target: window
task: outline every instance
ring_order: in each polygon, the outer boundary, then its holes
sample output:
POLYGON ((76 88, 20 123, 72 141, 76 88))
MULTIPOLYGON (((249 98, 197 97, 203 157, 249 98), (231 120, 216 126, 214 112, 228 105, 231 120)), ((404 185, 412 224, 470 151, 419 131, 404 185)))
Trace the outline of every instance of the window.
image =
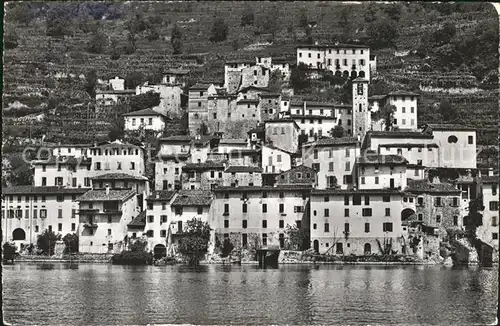
POLYGON ((365 205, 369 205, 370 202, 368 194, 367 196, 366 194, 364 198, 365 202, 365 205))
POLYGON ((349 217, 349 209, 344 209, 344 217, 349 217))
POLYGON ((62 232, 62 223, 58 223, 58 231, 61 232, 62 232))
POLYGON ((294 213, 303 213, 304 211, 304 210, 303 206, 294 206, 294 213))
POLYGON ((454 226, 458 226, 458 216, 453 216, 453 224, 454 226))
POLYGON ((183 211, 182 207, 175 207, 175 215, 182 215, 183 211))
POLYGON ((492 235, 492 239, 494 240, 498 240, 498 233, 497 232, 493 232, 492 235))
POLYGON ((314 157, 314 159, 318 159, 318 150, 315 149, 313 153, 314 157))
POLYGON ((263 213, 267 213, 267 204, 262 204, 262 211, 263 213))
POLYGON ((497 187, 496 185, 492 185, 492 195, 495 196, 497 195, 497 187))
POLYGON ((350 171, 350 162, 345 162, 345 171, 350 171))
POLYGON ((419 206, 423 206, 423 197, 418 197, 417 200, 417 205, 419 206))
POLYGON ((202 213, 203 215, 203 208, 204 207, 201 206, 197 207, 197 214, 201 215, 202 213))
POLYGON ((368 217, 366 216, 372 216, 372 209, 370 208, 363 208, 362 211, 362 216, 368 217))
POLYGON ((58 211, 58 218, 63 218, 62 209, 59 208, 58 211))
POLYGON ((441 221, 441 215, 436 215, 436 223, 440 223, 441 221))
POLYGON ((383 222, 383 232, 392 232, 393 230, 393 223, 389 222, 385 222, 384 224, 383 222))
POLYGON ((452 200, 452 206, 457 207, 458 205, 458 199, 457 197, 453 197, 452 200))
POLYGON ((492 211, 496 211, 500 210, 498 208, 498 201, 490 201, 489 204, 489 210, 492 211))
POLYGON ((224 228, 229 228, 229 220, 224 220, 224 228))
POLYGON ((264 233, 262 235, 262 242, 263 246, 267 246, 267 235, 268 234, 264 233))
POLYGON ((95 166, 94 164, 95 170, 101 170, 101 163, 99 162, 95 162, 95 166))
POLYGON ((242 204, 242 211, 243 213, 247 213, 247 204, 242 204))
POLYGON ((390 216, 390 208, 385 208, 385 216, 388 217, 390 216))
POLYGON ((47 216, 47 210, 45 209, 41 209, 40 212, 40 218, 46 218, 47 216))
POLYGON ((279 228, 284 228, 284 220, 279 220, 279 228))
POLYGON ((493 227, 499 226, 498 225, 497 218, 496 216, 492 216, 491 221, 492 221, 491 223, 493 227))
POLYGON ((325 217, 329 217, 329 210, 330 209, 326 208, 324 210, 324 215, 325 217))
POLYGON ((280 192, 279 194, 279 198, 284 198, 284 192, 280 192))
POLYGON ((473 136, 468 136, 468 144, 473 144, 473 136))
POLYGON ((436 197, 435 200, 434 206, 442 206, 442 204, 441 197, 436 197))
POLYGON ((361 205, 361 195, 353 195, 353 205, 361 205))
POLYGON ((64 202, 64 195, 57 195, 56 199, 58 203, 59 202, 64 202))
POLYGON ((312 165, 312 169, 316 172, 319 172, 320 170, 320 163, 313 163, 312 165))
POLYGON ((279 213, 283 213, 284 211, 284 205, 285 204, 281 203, 279 205, 279 213))
POLYGON ((423 219, 423 214, 422 213, 418 213, 418 215, 417 216, 419 221, 422 221, 423 219))
POLYGON ((130 170, 135 170, 135 162, 130 162, 130 170))
POLYGON ((457 143, 458 139, 456 136, 452 135, 448 137, 448 143, 457 143))
POLYGON ((370 223, 365 223, 364 226, 365 233, 369 233, 370 231, 370 223))
POLYGON ((349 223, 345 223, 344 226, 344 233, 346 234, 350 233, 350 227, 349 223))
POLYGON ((47 182, 47 181, 46 177, 42 177, 42 186, 46 186, 47 182))
POLYGON ((329 162, 329 171, 334 171, 334 162, 329 162))
POLYGON ((336 246, 336 254, 343 254, 343 244, 341 243, 337 243, 336 246))
POLYGON ((262 220, 262 228, 267 228, 267 220, 262 220))
POLYGON ((324 223, 324 232, 329 232, 329 223, 324 223))
POLYGON ((242 220, 242 228, 245 228, 246 230, 247 226, 247 220, 242 220))
POLYGON ((278 154, 277 157, 277 162, 281 162, 281 154, 278 154))

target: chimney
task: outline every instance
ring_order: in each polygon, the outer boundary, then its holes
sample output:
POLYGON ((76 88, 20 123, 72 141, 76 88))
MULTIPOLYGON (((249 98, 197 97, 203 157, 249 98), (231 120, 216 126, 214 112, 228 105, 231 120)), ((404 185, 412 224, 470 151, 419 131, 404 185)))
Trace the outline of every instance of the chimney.
POLYGON ((110 191, 110 189, 109 184, 106 184, 106 189, 105 187, 106 191, 106 195, 109 195, 110 191))

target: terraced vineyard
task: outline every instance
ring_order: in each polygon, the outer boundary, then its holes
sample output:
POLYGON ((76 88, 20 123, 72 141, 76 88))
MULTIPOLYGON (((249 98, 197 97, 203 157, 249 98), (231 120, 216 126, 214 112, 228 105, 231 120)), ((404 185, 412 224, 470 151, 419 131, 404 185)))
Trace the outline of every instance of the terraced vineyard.
MULTIPOLYGON (((31 107, 46 107, 50 98, 61 98, 84 107, 92 103, 92 98, 66 90, 67 83, 58 77, 71 73, 84 94, 85 77, 94 69, 99 79, 104 80, 117 76, 125 76, 132 72, 141 72, 146 76, 170 68, 186 68, 191 70, 193 79, 223 80, 223 62, 228 59, 251 58, 258 53, 290 58, 294 62, 296 45, 305 41, 305 31, 299 26, 301 14, 317 24, 311 34, 314 40, 323 43, 334 42, 346 32, 353 39, 366 40, 369 26, 365 19, 369 4, 352 4, 346 5, 330 2, 192 2, 129 2, 115 5, 121 14, 119 19, 93 21, 99 23, 101 32, 107 37, 107 48, 104 54, 88 54, 88 45, 93 33, 85 32, 77 25, 83 20, 93 19, 76 15, 75 22, 69 26, 71 33, 63 38, 47 37, 46 9, 42 10, 27 24, 7 20, 5 27, 6 33, 16 31, 18 46, 4 52, 4 108, 16 100, 31 107), (136 51, 132 54, 121 54, 117 60, 111 60, 111 39, 121 47, 128 45, 127 22, 138 14, 150 21, 160 36, 155 40, 148 40, 146 31, 136 34, 136 51), (226 42, 212 43, 210 39, 213 21, 217 18, 223 18, 228 25, 229 32, 226 42), (183 54, 174 55, 169 36, 175 23, 181 27, 183 54), (259 29, 260 22, 271 17, 278 27, 273 38, 268 35, 269 31, 259 29), (250 7, 254 12, 255 26, 241 26, 241 16, 250 7)), ((435 105, 446 97, 460 113, 461 122, 489 131, 480 133, 480 141, 490 143, 497 137, 490 131, 497 127, 498 115, 498 86, 496 80, 492 82, 480 80, 466 67, 449 71, 432 69, 432 61, 414 54, 423 36, 440 28, 446 22, 454 22, 457 35, 468 35, 478 26, 498 25, 498 18, 493 6, 487 5, 445 14, 418 4, 400 5, 397 27, 398 34, 394 41, 395 48, 374 49, 378 62, 378 73, 375 79, 383 80, 391 89, 412 90, 422 94, 419 106, 429 112, 419 122, 423 123, 440 118, 435 105)), ((52 137, 60 141, 77 140, 87 142, 106 135, 110 123, 97 124, 89 115, 77 121, 75 108, 74 115, 70 109, 51 130, 52 137), (78 127, 66 122, 73 119, 82 124, 78 127)), ((372 4, 376 10, 384 10, 393 5, 372 4)), ((45 122, 57 123, 55 115, 45 122)), ((477 57, 478 63, 484 58, 477 57)))

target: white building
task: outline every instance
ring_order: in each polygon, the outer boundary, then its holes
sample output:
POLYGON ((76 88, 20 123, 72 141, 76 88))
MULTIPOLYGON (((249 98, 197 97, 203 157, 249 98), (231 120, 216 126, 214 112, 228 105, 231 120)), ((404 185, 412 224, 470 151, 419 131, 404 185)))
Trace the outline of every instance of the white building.
MULTIPOLYGON (((385 95, 375 95, 368 98, 370 108, 371 112, 377 112, 378 110, 386 105, 394 105, 395 108, 392 127, 395 128, 410 130, 416 130, 418 126, 417 113, 417 100, 420 95, 416 93, 405 91, 395 91, 385 95)), ((385 125, 382 121, 379 128, 385 129, 385 125)))
POLYGON ((277 174, 281 172, 289 170, 293 165, 293 154, 284 150, 268 144, 262 146, 262 165, 263 173, 277 174))
POLYGON ((476 232, 479 239, 493 247, 498 253, 499 245, 499 240, 498 236, 499 232, 498 226, 499 220, 499 196, 498 198, 499 181, 498 176, 485 176, 480 179, 480 189, 482 196, 484 210, 482 213, 482 225, 478 227, 476 232))
POLYGON ((125 131, 131 131, 143 129, 146 130, 159 131, 163 131, 165 128, 165 122, 169 118, 162 113, 149 108, 142 110, 136 111, 124 114, 125 126, 125 131))
POLYGON ((360 145, 358 139, 351 137, 343 138, 323 138, 316 141, 304 144, 302 150, 302 159, 305 166, 310 167, 317 172, 317 189, 333 188, 339 186, 343 189, 351 189, 354 185, 355 168, 356 158, 360 152, 360 145))
POLYGON ((157 253, 162 251, 166 251, 167 245, 167 236, 170 223, 173 218, 173 212, 170 205, 176 193, 175 191, 165 191, 154 191, 147 199, 147 204, 148 202, 144 224, 144 234, 146 235, 148 242, 148 250, 157 253))
POLYGON ((79 232, 78 203, 75 199, 89 190, 89 188, 65 188, 53 186, 42 187, 26 185, 28 186, 20 186, 10 187, 2 189, 2 243, 9 241, 15 241, 19 251, 21 245, 36 244, 38 236, 47 230, 63 236, 67 234, 79 232))
POLYGON ((355 78, 360 77, 369 80, 371 75, 370 48, 367 46, 355 44, 344 44, 322 45, 314 44, 316 45, 301 45, 296 47, 297 55, 297 65, 303 63, 313 69, 326 69, 331 71, 340 76, 355 78))
POLYGON ((364 154, 356 159, 357 171, 357 189, 363 190, 374 189, 394 189, 405 190, 407 183, 407 175, 406 166, 408 162, 404 157, 396 155, 388 155, 364 154))

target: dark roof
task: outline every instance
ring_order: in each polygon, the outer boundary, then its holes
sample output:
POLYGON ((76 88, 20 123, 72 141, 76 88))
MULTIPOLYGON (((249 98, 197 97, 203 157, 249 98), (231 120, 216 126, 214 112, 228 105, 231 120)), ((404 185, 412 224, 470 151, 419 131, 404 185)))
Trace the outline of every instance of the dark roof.
POLYGON ((312 195, 323 195, 330 194, 334 195, 336 194, 340 195, 359 194, 396 194, 400 195, 404 193, 401 190, 385 188, 387 189, 360 189, 356 190, 342 189, 314 189, 311 194, 312 195))
POLYGON ((460 193, 460 190, 456 188, 452 185, 447 183, 442 183, 436 184, 430 183, 426 180, 413 180, 409 179, 406 191, 416 193, 460 193))
POLYGON ((252 64, 256 64, 255 58, 254 60, 248 59, 241 59, 237 60, 235 59, 233 60, 228 60, 224 63, 227 64, 233 64, 237 63, 237 64, 241 63, 245 64, 249 63, 252 64))
POLYGON ((296 46, 296 48, 366 48, 370 49, 368 45, 356 44, 345 44, 338 43, 334 44, 315 44, 317 45, 309 44, 305 44, 296 46))
POLYGON ((388 96, 420 96, 420 94, 414 93, 414 92, 398 90, 399 91, 394 91, 389 93, 388 96))
POLYGON ((409 162, 402 156, 398 155, 384 155, 370 154, 366 154, 358 157, 355 161, 359 164, 366 165, 405 165, 409 162))
POLYGON ((262 168, 261 167, 245 166, 230 166, 223 172, 228 173, 246 173, 253 172, 251 173, 257 172, 255 173, 260 173, 262 172, 262 168))
POLYGON ((100 175, 90 178, 93 180, 148 180, 146 177, 142 176, 136 176, 124 173, 108 173, 106 174, 100 175))
POLYGON ((273 187, 271 186, 250 186, 228 187, 218 187, 214 189, 214 192, 224 192, 231 191, 229 192, 246 191, 284 191, 291 190, 289 191, 300 190, 312 190, 312 185, 296 184, 288 184, 286 185, 277 185, 273 187))
POLYGON ((354 82, 369 83, 369 81, 368 80, 364 78, 359 77, 351 81, 354 83, 354 82))
POLYGON ((171 205, 172 206, 209 206, 212 201, 212 192, 203 190, 180 190, 171 205))
POLYGON ((263 98, 270 98, 268 97, 272 98, 281 96, 281 94, 279 93, 262 93, 257 95, 263 98))
POLYGON ((289 173, 305 171, 305 172, 309 172, 313 175, 316 174, 316 171, 310 167, 304 165, 301 165, 290 168, 289 170, 288 170, 280 172, 279 174, 285 174, 289 173))
POLYGON ((290 155, 296 154, 289 151, 283 149, 277 146, 275 146, 271 143, 267 143, 263 145, 263 146, 276 150, 286 153, 290 155))
POLYGON ((273 119, 264 121, 267 125, 267 123, 293 123, 296 127, 297 129, 301 129, 300 128, 296 122, 295 120, 291 119, 273 119))
POLYGON ((220 139, 219 144, 247 144, 247 140, 243 139, 240 139, 232 138, 230 139, 220 139))
POLYGON ((347 145, 356 145, 358 142, 357 138, 353 137, 332 138, 324 137, 312 142, 310 142, 303 144, 303 147, 314 146, 328 146, 347 145))
POLYGON ((175 195, 176 191, 158 190, 156 190, 152 192, 152 194, 147 198, 148 202, 149 200, 154 201, 169 201, 175 195))
POLYGON ((128 225, 129 227, 138 228, 144 228, 146 224, 146 211, 143 211, 135 217, 128 225))
POLYGON ((247 130, 247 134, 256 133, 265 133, 265 129, 262 127, 256 127, 254 128, 253 128, 248 131, 247 130))
POLYGON ((118 141, 113 141, 115 142, 109 142, 98 145, 92 148, 137 148, 143 150, 143 148, 139 146, 129 143, 122 143, 118 141))
POLYGON ((51 156, 44 160, 45 159, 31 161, 32 164, 37 165, 51 165, 55 164, 68 165, 79 165, 77 164, 86 165, 90 165, 92 162, 90 158, 82 158, 84 157, 77 158, 73 156, 52 156, 51 154, 51 156))
POLYGON ((426 167, 426 166, 415 164, 407 164, 407 166, 406 164, 407 168, 420 169, 425 169, 426 167))
POLYGON ((238 93, 240 93, 247 90, 251 89, 255 89, 259 91, 268 92, 270 91, 270 89, 266 87, 260 87, 253 85, 249 85, 251 86, 244 87, 239 90, 238 93))
POLYGON ((188 163, 184 166, 181 168, 184 170, 198 170, 217 169, 224 169, 224 164, 222 163, 210 161, 207 161, 203 163, 188 163))
POLYGON ((478 179, 484 184, 498 184, 499 182, 499 177, 497 176, 482 176, 482 177, 478 179))
POLYGON ((176 136, 172 136, 160 138, 158 139, 162 142, 191 142, 193 139, 194 138, 188 135, 174 135, 176 136))
POLYGON ((190 71, 191 70, 183 69, 169 69, 165 71, 165 74, 181 75, 185 75, 189 73, 190 71))
POLYGON ((158 112, 150 108, 145 109, 124 114, 122 115, 125 116, 158 116, 167 117, 162 113, 158 112))
POLYGON ((212 84, 204 83, 196 83, 196 84, 190 87, 189 90, 204 90, 208 89, 211 85, 212 84))
POLYGON ((376 100, 383 99, 388 95, 372 95, 371 97, 370 95, 368 99, 371 100, 376 100))
MULTIPOLYGON (((239 155, 256 155, 261 153, 260 149, 255 149, 244 148, 240 149, 234 149, 228 152, 228 154, 232 157, 239 155)), ((219 153, 222 154, 224 153, 219 153)))
POLYGON ((81 201, 124 201, 131 197, 135 194, 135 190, 127 189, 109 189, 109 194, 106 193, 107 189, 94 189, 87 192, 76 200, 81 201))
POLYGON ((407 138, 428 139, 433 139, 433 136, 430 134, 421 132, 405 131, 370 131, 366 134, 371 137, 386 138, 407 138))
POLYGON ((86 144, 49 144, 45 143, 44 146, 50 148, 74 148, 72 147, 79 148, 88 148, 93 146, 94 145, 90 143, 86 144))
POLYGON ((334 116, 313 115, 301 115, 293 114, 289 116, 291 117, 289 118, 296 119, 314 119, 331 120, 336 120, 336 117, 334 116))
POLYGON ((126 94, 135 95, 136 92, 135 89, 126 89, 124 90, 96 90, 96 94, 126 94))
POLYGON ((383 147, 402 148, 436 148, 440 147, 435 143, 427 144, 422 144, 402 143, 392 143, 390 144, 380 144, 379 147, 383 147))
POLYGON ((476 129, 474 128, 461 125, 457 124, 427 124, 426 126, 432 129, 432 130, 441 131, 475 131, 476 129))
POLYGON ((258 104, 259 102, 258 100, 250 99, 242 99, 238 101, 237 100, 237 104, 258 104))
POLYGON ((54 186, 38 186, 26 185, 17 186, 7 187, 2 188, 2 195, 13 195, 34 194, 82 194, 90 190, 90 188, 66 188, 54 186))
POLYGON ((160 154, 159 157, 163 160, 171 160, 173 159, 178 161, 179 160, 185 160, 189 158, 191 154, 187 153, 177 153, 175 154, 160 154))

